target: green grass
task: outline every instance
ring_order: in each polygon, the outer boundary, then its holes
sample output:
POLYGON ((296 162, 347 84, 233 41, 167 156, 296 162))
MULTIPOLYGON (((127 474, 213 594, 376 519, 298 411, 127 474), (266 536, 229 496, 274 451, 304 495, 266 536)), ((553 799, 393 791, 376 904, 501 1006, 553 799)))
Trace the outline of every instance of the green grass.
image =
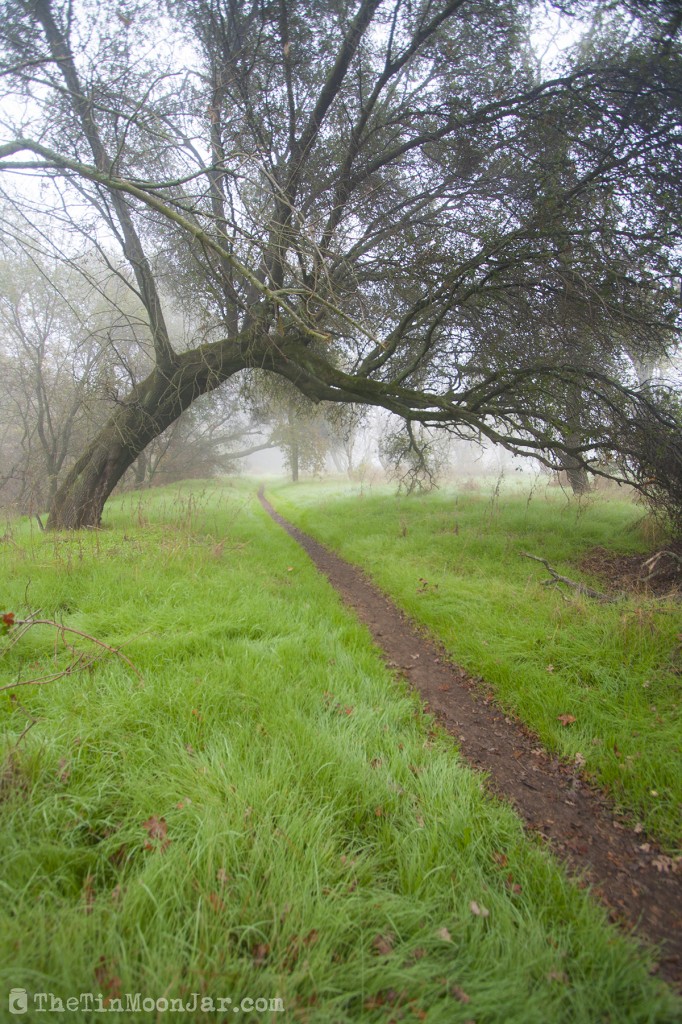
POLYGON ((610 791, 617 804, 673 852, 680 848, 682 813, 680 674, 682 667, 682 606, 679 601, 631 597, 610 605, 542 586, 549 577, 542 566, 522 557, 524 550, 545 558, 563 574, 599 587, 599 582, 583 577, 577 565, 582 553, 597 545, 626 554, 648 549, 638 527, 643 511, 626 500, 597 499, 578 506, 556 491, 528 496, 510 493, 489 497, 455 492, 399 498, 381 489, 369 493, 338 486, 307 485, 273 490, 272 497, 279 511, 370 573, 381 588, 443 641, 455 660, 490 685, 500 703, 534 729, 546 745, 566 759, 584 762, 585 770, 610 791), (575 724, 561 725, 561 715, 575 716, 575 724))
MULTIPOLYGON (((30 606, 114 645, 123 644, 145 682, 114 658, 49 684, 0 694, 5 762, 1 794, 0 973, 4 987, 69 996, 83 992, 140 993, 148 998, 282 999, 286 1012, 253 1013, 251 1019, 320 1022, 412 1020, 514 1024, 675 1021, 680 1005, 648 971, 649 958, 613 929, 585 891, 569 883, 544 848, 526 837, 516 816, 485 793, 480 777, 465 767, 453 742, 424 717, 414 696, 390 677, 367 636, 293 542, 266 518, 247 489, 210 486, 199 492, 181 488, 109 503, 106 531, 70 535, 38 535, 25 523, 10 523, 0 550, 3 609, 24 613, 26 587, 30 606), (7 754, 27 723, 26 712, 40 719, 12 755, 7 754)), ((65 661, 49 628, 36 626, 0 662, 4 681, 37 674, 65 661)), ((111 1012, 106 1020, 226 1021, 239 1013, 111 1012)), ((24 1021, 68 1019, 68 1015, 29 1013, 24 1021)), ((73 1020, 103 1020, 102 1014, 81 1009, 73 1020)), ((0 1020, 9 1019, 4 993, 0 993, 0 1020)))

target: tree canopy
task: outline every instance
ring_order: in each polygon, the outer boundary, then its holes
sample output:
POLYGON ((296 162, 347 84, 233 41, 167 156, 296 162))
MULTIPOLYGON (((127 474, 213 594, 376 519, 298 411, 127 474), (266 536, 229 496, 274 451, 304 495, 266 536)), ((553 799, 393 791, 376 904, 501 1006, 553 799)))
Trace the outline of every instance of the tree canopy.
POLYGON ((130 267, 130 282, 146 312, 156 365, 119 402, 108 423, 87 446, 53 498, 52 526, 95 525, 112 488, 142 450, 199 397, 248 368, 276 373, 313 401, 383 407, 413 425, 431 425, 464 437, 485 438, 553 465, 572 463, 660 487, 659 463, 682 480, 679 417, 663 386, 637 380, 634 363, 674 349, 678 336, 682 88, 679 7, 635 0, 547 2, 543 13, 571 27, 577 41, 551 60, 538 43, 539 6, 529 0, 171 0, 162 5, 129 0, 99 6, 90 0, 4 0, 1 33, 5 106, 0 161, 6 196, 28 211, 37 206, 103 248, 119 245, 130 267), (179 345, 169 329, 163 295, 169 291, 190 314, 193 337, 179 345))

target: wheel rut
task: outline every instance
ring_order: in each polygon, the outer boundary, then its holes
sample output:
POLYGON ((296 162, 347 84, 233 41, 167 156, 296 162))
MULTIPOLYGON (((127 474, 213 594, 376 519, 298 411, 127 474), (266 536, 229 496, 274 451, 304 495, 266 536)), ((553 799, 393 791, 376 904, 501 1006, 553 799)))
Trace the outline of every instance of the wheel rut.
POLYGON ((581 777, 577 770, 546 751, 536 735, 498 708, 482 684, 452 662, 442 646, 428 636, 354 566, 340 558, 278 514, 260 489, 258 495, 264 510, 299 543, 347 604, 368 628, 390 668, 408 680, 440 724, 455 737, 462 753, 471 766, 488 773, 490 789, 513 805, 529 829, 542 834, 580 884, 589 884, 595 896, 608 908, 611 919, 639 939, 659 946, 658 964, 663 978, 682 988, 682 888, 680 878, 655 842, 620 820, 607 795, 581 777))

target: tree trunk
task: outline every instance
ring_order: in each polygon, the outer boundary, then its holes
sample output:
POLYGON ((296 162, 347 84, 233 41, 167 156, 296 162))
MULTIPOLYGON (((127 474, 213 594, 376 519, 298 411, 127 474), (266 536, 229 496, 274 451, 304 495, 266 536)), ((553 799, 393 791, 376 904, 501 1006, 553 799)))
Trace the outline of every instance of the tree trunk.
POLYGON ((73 467, 56 493, 50 507, 48 529, 74 529, 99 526, 105 502, 118 482, 151 440, 160 435, 200 395, 212 390, 247 364, 236 345, 218 343, 201 347, 177 357, 174 368, 167 373, 156 369, 142 382, 134 388, 73 467))
POLYGON ((134 468, 134 487, 137 489, 142 488, 146 481, 148 462, 146 453, 143 451, 139 455, 134 468))
POLYGON ((574 495, 579 496, 589 492, 591 488, 589 477, 586 469, 578 461, 567 455, 562 454, 561 459, 565 472, 574 495))

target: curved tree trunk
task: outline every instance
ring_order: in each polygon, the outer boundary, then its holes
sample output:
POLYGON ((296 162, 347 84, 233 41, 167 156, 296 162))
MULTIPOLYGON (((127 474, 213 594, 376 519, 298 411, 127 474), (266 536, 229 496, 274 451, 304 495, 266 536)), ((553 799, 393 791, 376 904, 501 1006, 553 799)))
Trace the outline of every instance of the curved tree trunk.
POLYGON ((104 504, 119 480, 153 438, 157 437, 187 409, 197 397, 210 391, 248 364, 236 344, 218 343, 205 346, 178 356, 172 369, 164 372, 157 368, 129 394, 75 464, 54 496, 49 512, 48 529, 74 529, 99 526, 104 504))
POLYGON ((566 453, 562 452, 559 457, 574 495, 580 496, 589 492, 591 488, 591 485, 587 470, 578 460, 566 453))

